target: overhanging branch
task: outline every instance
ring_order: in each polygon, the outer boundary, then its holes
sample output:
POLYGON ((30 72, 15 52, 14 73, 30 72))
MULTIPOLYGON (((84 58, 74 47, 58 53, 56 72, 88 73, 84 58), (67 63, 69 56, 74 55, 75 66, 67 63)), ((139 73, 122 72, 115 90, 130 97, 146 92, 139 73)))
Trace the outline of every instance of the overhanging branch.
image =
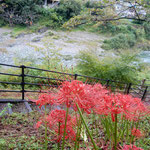
POLYGON ((113 18, 101 19, 95 18, 94 21, 102 21, 106 22, 111 21, 115 21, 123 19, 126 19, 130 20, 128 19, 133 20, 142 21, 146 21, 146 19, 142 19, 130 17, 120 17, 118 18, 113 18))

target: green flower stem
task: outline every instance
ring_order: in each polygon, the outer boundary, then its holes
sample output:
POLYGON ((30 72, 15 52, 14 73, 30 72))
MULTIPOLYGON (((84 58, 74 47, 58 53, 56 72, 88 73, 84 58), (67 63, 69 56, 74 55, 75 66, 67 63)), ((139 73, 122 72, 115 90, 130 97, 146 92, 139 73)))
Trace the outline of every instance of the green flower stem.
POLYGON ((74 150, 78 149, 77 148, 78 141, 79 131, 80 119, 77 121, 78 126, 77 129, 76 141, 75 142, 74 150))
MULTIPOLYGON (((45 120, 45 150, 47 150, 48 145, 47 132, 47 122, 45 120)), ((46 104, 45 106, 45 119, 47 114, 46 109, 46 104)))
MULTIPOLYGON (((60 121, 58 125, 58 131, 59 129, 58 133, 58 137, 60 134, 60 121)), ((60 142, 58 142, 58 150, 60 150, 60 142)))
POLYGON ((66 127, 67 123, 68 113, 69 108, 67 107, 65 119, 65 124, 63 137, 62 150, 64 150, 65 139, 66 133, 66 127))
MULTIPOLYGON (((134 137, 132 134, 132 132, 130 138, 130 143, 134 144, 133 143, 134 137)), ((134 127, 135 122, 133 121, 132 120, 131 129, 135 128, 134 127)))
MULTIPOLYGON (((131 135, 131 142, 133 145, 133 143, 135 136, 131 135)), ((136 130, 137 129, 139 124, 139 119, 138 121, 135 126, 136 126, 136 130)))
POLYGON ((94 133, 94 122, 95 118, 94 115, 95 117, 94 113, 93 111, 92 118, 92 137, 94 133))
POLYGON ((79 113, 84 125, 85 125, 85 127, 90 137, 90 138, 95 150, 99 150, 98 149, 94 141, 89 129, 85 121, 81 111, 77 103, 76 104, 76 105, 78 109, 79 113))
POLYGON ((98 123, 96 119, 95 118, 96 122, 95 121, 96 125, 96 134, 97 144, 99 140, 98 138, 99 134, 98 129, 98 123))
POLYGON ((77 150, 79 150, 80 141, 81 135, 81 130, 82 120, 80 120, 79 129, 78 142, 77 146, 77 150))
POLYGON ((126 137, 128 142, 129 136, 129 121, 127 120, 126 133, 126 137))
POLYGON ((115 144, 114 149, 117 150, 117 114, 115 114, 115 135, 114 133, 115 144))
POLYGON ((119 140, 120 142, 121 140, 123 145, 124 134, 126 129, 127 123, 125 120, 124 116, 122 119, 123 120, 122 125, 123 129, 121 133, 120 132, 119 140))
POLYGON ((110 139, 110 127, 109 126, 110 124, 107 118, 105 118, 105 122, 106 126, 105 124, 106 130, 106 131, 108 139, 110 139))

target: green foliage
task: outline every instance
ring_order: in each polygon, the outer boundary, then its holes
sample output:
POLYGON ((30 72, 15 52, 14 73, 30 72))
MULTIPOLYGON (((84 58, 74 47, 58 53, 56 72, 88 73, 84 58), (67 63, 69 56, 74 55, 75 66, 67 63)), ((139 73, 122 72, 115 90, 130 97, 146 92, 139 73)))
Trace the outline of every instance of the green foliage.
POLYGON ((5 20, 0 17, 0 27, 4 26, 6 23, 7 22, 3 21, 5 20))
POLYGON ((147 39, 150 40, 150 22, 146 22, 145 24, 144 22, 144 28, 145 34, 147 39))
POLYGON ((91 0, 88 1, 83 5, 87 8, 100 8, 101 7, 101 3, 97 1, 89 1, 91 0))
POLYGON ((27 150, 40 150, 44 149, 41 138, 39 136, 37 139, 36 135, 36 130, 34 127, 36 121, 39 116, 39 114, 38 113, 34 111, 34 114, 33 112, 29 114, 17 113, 12 113, 12 115, 6 115, 1 117, 1 129, 0 146, 0 150, 12 150, 10 149, 18 150, 22 150, 20 149, 27 150), (2 127, 7 126, 7 130, 4 128, 2 127), (15 133, 14 131, 15 128, 15 133), (32 130, 33 132, 30 131, 32 130), (35 131, 33 131, 34 129, 35 131), (19 130, 16 130, 17 129, 19 130))
POLYGON ((113 24, 109 22, 110 23, 102 24, 98 27, 101 33, 112 33, 110 34, 115 35, 119 33, 130 34, 135 34, 136 36, 136 30, 133 26, 129 25, 121 24, 122 25, 113 24))
POLYGON ((81 4, 76 0, 61 0, 59 5, 60 6, 55 9, 59 16, 60 15, 63 19, 65 21, 71 18, 72 17, 76 16, 76 15, 80 14, 81 8, 81 4))
POLYGON ((132 48, 136 43, 136 39, 134 34, 121 34, 123 33, 119 34, 116 36, 108 40, 104 40, 104 45, 103 43, 102 48, 107 50, 114 49, 125 49, 132 48))
POLYGON ((50 27, 54 28, 55 26, 55 28, 61 25, 62 23, 62 16, 57 14, 57 11, 56 13, 55 9, 50 8, 48 9, 47 7, 47 9, 39 7, 38 6, 37 11, 40 15, 38 22, 41 26, 44 25, 42 26, 50 27))
POLYGON ((38 17, 37 6, 38 8, 41 3, 42 5, 42 0, 35 0, 37 1, 33 0, 6 0, 2 2, 4 3, 2 4, 6 7, 3 7, 3 11, 1 13, 2 18, 6 21, 9 22, 10 25, 15 24, 20 24, 31 25, 35 19, 39 18, 38 17))
POLYGON ((137 79, 136 79, 138 71, 138 68, 139 66, 136 59, 136 56, 131 54, 127 54, 119 56, 107 57, 102 58, 98 56, 98 53, 94 51, 83 51, 82 53, 81 51, 79 58, 80 58, 80 62, 79 62, 77 67, 78 67, 80 73, 88 76, 97 77, 103 79, 107 79, 125 82, 126 83, 135 83, 137 79))
MULTIPOLYGON (((6 108, 5 106, 4 109, 0 112, 0 116, 4 115, 7 111, 7 109, 12 107, 12 104, 8 103, 6 108)), ((0 140, 0 144, 1 146, 1 142, 0 140)))

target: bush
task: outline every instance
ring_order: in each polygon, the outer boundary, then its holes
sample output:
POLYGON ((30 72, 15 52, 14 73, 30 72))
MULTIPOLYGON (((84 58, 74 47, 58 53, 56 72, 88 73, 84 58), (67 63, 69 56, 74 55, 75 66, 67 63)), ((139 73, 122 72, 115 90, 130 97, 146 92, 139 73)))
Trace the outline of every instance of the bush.
POLYGON ((101 8, 101 3, 96 1, 95 2, 93 1, 88 1, 83 5, 87 8, 101 8))
POLYGON ((145 24, 144 22, 144 28, 145 34, 147 39, 150 40, 150 22, 146 22, 145 24))
POLYGON ((132 48, 136 43, 136 39, 134 34, 121 34, 123 33, 119 34, 116 36, 108 40, 104 40, 104 45, 103 43, 102 48, 107 49, 105 50, 116 49, 123 49, 132 48))
POLYGON ((4 26, 6 24, 4 20, 0 17, 0 27, 4 26))
POLYGON ((79 56, 80 60, 77 66, 77 69, 78 67, 80 73, 84 75, 95 77, 103 79, 107 79, 121 81, 127 83, 135 83, 137 79, 136 80, 137 76, 139 67, 139 63, 137 63, 136 55, 126 54, 122 55, 118 57, 117 56, 100 58, 97 53, 98 52, 92 51, 82 51, 79 56))
POLYGON ((130 25, 116 25, 109 22, 109 23, 102 24, 99 26, 99 30, 103 33, 112 33, 110 34, 115 35, 119 33, 130 34, 135 34, 136 36, 137 32, 136 34, 137 30, 135 28, 130 25))
POLYGON ((78 1, 74 0, 61 0, 59 5, 60 6, 55 9, 58 14, 58 15, 62 16, 62 17, 64 21, 68 20, 72 17, 77 15, 80 14, 81 9, 81 5, 78 1))
POLYGON ((3 11, 1 11, 1 16, 5 21, 9 22, 10 25, 15 24, 20 24, 31 25, 36 18, 37 20, 38 16, 37 7, 41 7, 38 5, 41 5, 43 3, 42 0, 4 0, 6 1, 2 1, 4 8, 3 6, 3 9, 2 7, 3 11))

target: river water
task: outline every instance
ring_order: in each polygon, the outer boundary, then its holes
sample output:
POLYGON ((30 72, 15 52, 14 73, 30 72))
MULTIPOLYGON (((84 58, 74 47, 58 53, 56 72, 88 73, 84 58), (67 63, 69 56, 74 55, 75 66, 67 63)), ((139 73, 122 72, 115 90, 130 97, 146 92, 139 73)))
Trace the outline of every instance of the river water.
POLYGON ((149 51, 145 51, 141 52, 139 56, 143 62, 148 63, 150 64, 150 49, 149 51))

